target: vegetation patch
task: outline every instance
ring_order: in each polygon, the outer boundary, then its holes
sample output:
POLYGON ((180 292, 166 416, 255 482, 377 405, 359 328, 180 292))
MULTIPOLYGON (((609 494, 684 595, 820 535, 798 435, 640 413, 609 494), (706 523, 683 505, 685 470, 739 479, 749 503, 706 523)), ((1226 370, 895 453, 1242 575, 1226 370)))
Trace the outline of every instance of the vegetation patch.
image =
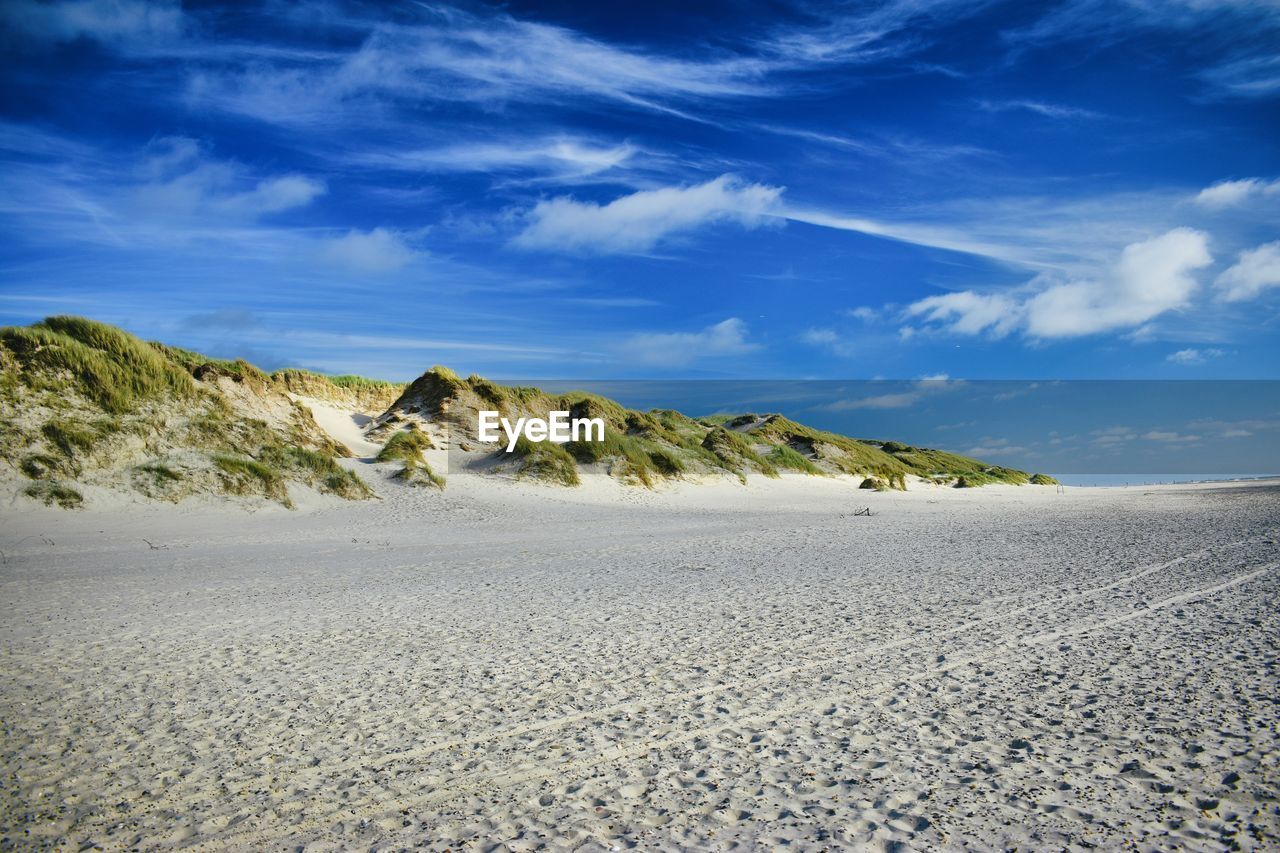
POLYGON ((21 461, 19 466, 21 471, 29 478, 39 480, 49 479, 59 473, 66 473, 74 476, 76 472, 74 464, 66 460, 48 454, 36 453, 25 456, 21 461))
POLYGON ((79 491, 72 487, 56 481, 43 481, 28 485, 23 490, 24 494, 48 505, 57 505, 65 509, 80 508, 83 503, 83 497, 79 491))
POLYGON ((1058 485, 1061 483, 1051 476, 1040 473, 1034 473, 1029 479, 1029 483, 1035 485, 1058 485))
POLYGON ((215 453, 210 457, 221 474, 222 483, 229 493, 241 495, 258 494, 279 502, 288 507, 292 507, 292 503, 288 497, 284 479, 280 472, 272 467, 249 457, 220 453, 215 453))
POLYGON ((117 414, 134 410, 142 400, 163 397, 187 397, 194 393, 195 387, 189 374, 154 347, 115 327, 78 317, 57 316, 27 327, 7 327, 0 330, 0 342, 23 368, 20 375, 24 382, 39 389, 67 390, 68 386, 59 383, 58 376, 70 376, 84 393, 108 411, 117 414))
POLYGON ((403 467, 392 476, 408 485, 419 486, 428 486, 442 490, 446 487, 445 478, 436 473, 426 461, 406 461, 403 467))
POLYGON ((562 445, 550 442, 532 442, 522 435, 517 440, 515 446, 509 455, 521 461, 519 477, 527 476, 547 482, 557 483, 567 486, 577 486, 581 482, 574 458, 562 445))
POLYGON ((765 476, 774 478, 778 477, 777 469, 767 460, 755 451, 751 444, 742 434, 718 425, 708 432, 702 443, 703 447, 712 452, 721 462, 723 466, 741 475, 740 468, 743 462, 750 462, 765 476))
POLYGON ((776 468, 792 470, 811 475, 819 475, 823 473, 810 459, 787 445, 777 445, 769 454, 767 458, 776 468))
POLYGON ((135 471, 149 476, 157 486, 182 480, 182 474, 175 470, 161 463, 152 462, 136 466, 135 471))
POLYGON ((403 467, 392 476, 410 485, 427 485, 441 489, 445 489, 445 479, 436 473, 426 461, 423 455, 424 451, 436 447, 429 435, 412 424, 407 431, 398 432, 391 436, 376 456, 376 460, 380 462, 402 461, 403 467))
POLYGON ((428 434, 412 425, 407 431, 398 432, 391 436, 376 456, 376 462, 387 462, 398 461, 419 463, 423 462, 422 454, 425 450, 434 449, 435 445, 428 434))
POLYGON ((94 428, 71 420, 57 419, 48 422, 40 429, 44 436, 68 458, 73 458, 90 450, 102 435, 94 428))
POLYGON ((295 476, 320 491, 353 500, 367 498, 373 493, 358 475, 344 468, 330 455, 303 447, 274 445, 263 448, 260 454, 261 462, 295 476))

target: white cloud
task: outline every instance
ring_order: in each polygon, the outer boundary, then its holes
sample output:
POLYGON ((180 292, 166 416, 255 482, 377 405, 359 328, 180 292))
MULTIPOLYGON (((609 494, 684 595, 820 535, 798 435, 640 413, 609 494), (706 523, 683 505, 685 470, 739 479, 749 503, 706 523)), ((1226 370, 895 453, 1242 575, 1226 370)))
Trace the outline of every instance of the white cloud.
POLYGON ((1091 431, 1093 438, 1093 443, 1104 446, 1113 446, 1124 442, 1131 441, 1137 438, 1137 434, 1132 428, 1125 426, 1115 426, 1091 431))
POLYGON ((340 120, 345 106, 367 112, 370 103, 468 102, 498 105, 509 102, 544 103, 589 98, 681 115, 680 106, 703 98, 748 97, 772 92, 761 80, 777 64, 755 57, 721 53, 700 59, 687 59, 608 44, 567 28, 501 15, 478 16, 436 5, 427 9, 418 23, 402 24, 347 18, 348 27, 368 29, 368 36, 354 52, 318 57, 308 64, 259 64, 243 71, 204 70, 192 78, 189 95, 198 101, 272 122, 328 123, 340 120))
POLYGON ((966 450, 965 454, 972 457, 985 458, 1026 454, 1030 451, 1027 447, 1013 444, 1006 438, 999 438, 988 437, 980 439, 981 443, 966 450))
POLYGON ((30 40, 57 44, 87 39, 109 44, 177 37, 184 27, 183 12, 178 2, 148 2, 144 0, 64 0, 60 2, 38 2, 31 0, 8 0, 0 6, 0 20, 15 32, 30 40))
POLYGON ((733 222, 749 228, 759 226, 777 205, 782 189, 758 184, 747 184, 729 174, 699 185, 639 191, 603 205, 562 197, 538 203, 529 214, 529 224, 515 239, 515 244, 524 248, 600 252, 641 252, 651 248, 664 237, 712 223, 733 222))
POLYGON ((1203 72, 1198 76, 1220 94, 1230 98, 1258 98, 1271 96, 1280 90, 1280 56, 1272 53, 1260 55, 1247 55, 1228 60, 1203 72))
POLYGON ((1027 304, 1027 334, 1039 338, 1071 337, 1138 326, 1168 311, 1184 307, 1198 284, 1190 273, 1212 262, 1207 246, 1207 234, 1192 229, 1178 228, 1156 238, 1127 246, 1108 277, 1101 281, 1074 282, 1053 286, 1032 297, 1027 304))
POLYGON ((1201 436, 1197 435, 1182 434, 1172 431, 1156 430, 1152 430, 1142 434, 1141 438, 1151 441, 1155 441, 1169 443, 1181 443, 1199 441, 1201 436))
POLYGON ((828 345, 835 344, 839 341, 839 337, 835 331, 830 329, 808 329, 802 336, 802 340, 806 343, 814 345, 828 345))
POLYGON ((354 271, 378 273, 390 272, 400 269, 412 261, 417 253, 410 249, 397 234, 380 227, 367 232, 352 230, 345 235, 328 241, 322 248, 322 257, 326 260, 354 271))
POLYGON ((955 390, 967 384, 962 380, 950 380, 947 374, 938 374, 923 377, 907 386, 905 390, 853 399, 840 400, 817 407, 822 410, 841 411, 868 409, 880 410, 906 408, 910 407, 933 394, 955 390))
POLYGON ((1221 357, 1224 353, 1222 349, 1210 348, 1206 349, 1186 348, 1167 355, 1166 360, 1175 364, 1188 365, 1200 364, 1210 359, 1221 357))
POLYGON ((187 216, 211 216, 235 219, 249 219, 306 205, 327 191, 322 182, 301 175, 291 174, 255 180, 244 167, 235 162, 215 160, 206 156, 197 142, 187 138, 165 138, 152 143, 137 171, 142 180, 130 192, 137 209, 165 219, 187 216))
POLYGON ((1204 232, 1179 227, 1162 235, 1127 246, 1111 268, 1098 277, 1058 281, 1046 276, 1038 277, 1019 293, 992 294, 964 291, 928 297, 906 307, 904 317, 919 318, 953 334, 1003 336, 1016 328, 1031 338, 1045 339, 1083 336, 1106 331, 1138 327, 1167 312, 1184 307, 1198 286, 1192 272, 1211 263, 1204 232))
POLYGON ((1003 337, 1015 328, 1022 320, 1022 307, 1014 299, 998 294, 981 294, 971 291, 961 291, 924 298, 908 306, 905 312, 907 316, 923 318, 927 322, 939 324, 958 334, 976 335, 987 332, 995 337, 1003 337))
POLYGON ((531 171, 564 176, 583 176, 594 175, 623 165, 637 153, 637 149, 629 143, 609 146, 571 137, 462 144, 429 149, 409 150, 373 154, 360 157, 359 162, 371 165, 413 171, 458 172, 490 172, 531 171))
POLYGON ((1255 177, 1243 179, 1222 181, 1200 191, 1195 198, 1196 203, 1211 209, 1221 209, 1240 205, 1254 198, 1272 196, 1280 196, 1280 180, 1267 180, 1255 177))
POLYGON ((1214 284, 1221 298, 1227 301, 1242 301, 1254 298, 1269 288, 1280 287, 1280 240, 1241 252, 1236 263, 1217 277, 1214 284))
POLYGON ((744 354, 759 349, 759 345, 748 341, 746 325, 739 318, 730 318, 693 333, 643 333, 634 335, 623 342, 620 349, 625 356, 642 364, 659 367, 679 367, 707 357, 721 357, 744 354))

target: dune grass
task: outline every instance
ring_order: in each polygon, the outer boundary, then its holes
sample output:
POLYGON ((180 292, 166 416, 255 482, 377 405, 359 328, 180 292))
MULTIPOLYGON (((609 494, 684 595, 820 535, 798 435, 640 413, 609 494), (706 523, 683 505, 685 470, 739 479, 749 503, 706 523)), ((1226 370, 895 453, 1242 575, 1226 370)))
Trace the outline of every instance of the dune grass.
POLYGON ((80 317, 55 316, 28 327, 7 327, 0 330, 0 342, 22 366, 21 379, 31 386, 61 391, 77 386, 108 412, 118 414, 132 411, 144 400, 162 397, 188 397, 196 391, 191 376, 157 349, 120 329, 80 317), (78 385, 69 387, 58 382, 61 374, 69 374, 78 385))
POLYGON ((288 507, 292 507, 292 503, 288 497, 284 478, 280 471, 269 465, 249 457, 224 453, 214 453, 210 457, 216 468, 221 472, 223 485, 229 493, 242 495, 259 494, 279 502, 288 507))
POLYGON ((168 466, 158 462, 150 462, 135 466, 134 471, 149 475, 157 485, 182 481, 182 475, 168 466))
POLYGON ((20 470, 29 478, 39 480, 49 479, 59 472, 74 476, 77 472, 76 466, 67 459, 41 453, 35 453, 24 456, 19 464, 20 470))
POLYGON ((260 462, 285 474, 290 474, 325 493, 330 493, 349 499, 361 499, 371 495, 371 490, 355 473, 341 467, 332 456, 305 447, 272 445, 262 449, 259 455, 260 462))
POLYGON ((435 448, 430 436, 412 424, 407 431, 398 432, 390 437, 376 456, 376 461, 383 462, 401 461, 403 467, 392 476, 412 485, 425 484, 441 489, 445 489, 446 481, 432 469, 423 456, 423 451, 435 448))
POLYGON ((707 433, 701 445, 713 453, 721 461, 722 466, 742 476, 741 466, 745 462, 751 462, 764 476, 775 478, 779 476, 777 470, 772 463, 755 451, 751 443, 743 434, 721 426, 717 426, 707 433))
POLYGON ((411 426, 409 430, 395 433, 387 441, 376 456, 376 461, 381 462, 401 461, 405 462, 424 463, 422 452, 435 447, 429 435, 415 426, 411 426))
POLYGON ((328 383, 338 388, 359 391, 398 391, 404 387, 403 383, 397 383, 350 374, 334 375, 324 374, 300 368, 282 368, 271 373, 270 378, 288 385, 295 381, 304 384, 308 382, 328 383))
POLYGON ((1035 473, 1030 477, 1028 482, 1033 485, 1059 485, 1060 481, 1051 476, 1040 473, 1035 473))
POLYGON ((539 442, 531 442, 522 434, 509 455, 522 461, 518 477, 528 476, 536 479, 568 486, 577 486, 581 482, 574 458, 562 445, 547 441, 539 442))
POLYGON ((769 454, 767 458, 776 468, 792 470, 811 475, 820 475, 824 473, 810 459, 787 445, 777 445, 769 454))
POLYGON ((69 458, 74 458, 78 455, 90 451, 103 435, 97 429, 71 419, 59 418, 43 424, 41 431, 47 440, 69 458))
POLYGON ((55 480, 56 481, 43 481, 30 484, 23 489, 23 494, 41 501, 47 505, 57 505, 65 509, 80 508, 83 504, 83 496, 78 490, 55 480))

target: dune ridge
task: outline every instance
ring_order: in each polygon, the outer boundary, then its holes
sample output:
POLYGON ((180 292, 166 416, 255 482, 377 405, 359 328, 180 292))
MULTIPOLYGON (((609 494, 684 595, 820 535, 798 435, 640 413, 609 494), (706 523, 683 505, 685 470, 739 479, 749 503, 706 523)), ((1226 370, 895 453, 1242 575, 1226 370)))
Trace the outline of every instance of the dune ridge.
POLYGON ((819 431, 774 413, 695 418, 667 408, 640 412, 586 391, 555 395, 534 387, 504 386, 475 375, 463 379, 446 368, 435 366, 408 385, 289 369, 268 374, 248 362, 211 359, 186 349, 140 340, 118 328, 79 317, 52 317, 31 326, 0 328, 0 458, 7 462, 8 485, 22 497, 68 508, 83 506, 87 487, 124 493, 132 499, 178 501, 209 494, 252 507, 266 501, 292 506, 308 491, 353 500, 375 497, 393 485, 420 485, 444 490, 452 473, 501 476, 573 487, 586 477, 605 476, 639 487, 778 477, 784 472, 812 477, 832 477, 874 490, 906 489, 910 480, 965 488, 993 484, 1053 484, 1053 479, 943 451, 819 431), (569 411, 574 418, 601 418, 607 423, 605 441, 558 444, 520 440, 510 455, 477 441, 477 412, 493 409, 508 417, 547 417, 551 411, 569 411), (346 458, 375 459, 382 467, 338 463, 346 458))

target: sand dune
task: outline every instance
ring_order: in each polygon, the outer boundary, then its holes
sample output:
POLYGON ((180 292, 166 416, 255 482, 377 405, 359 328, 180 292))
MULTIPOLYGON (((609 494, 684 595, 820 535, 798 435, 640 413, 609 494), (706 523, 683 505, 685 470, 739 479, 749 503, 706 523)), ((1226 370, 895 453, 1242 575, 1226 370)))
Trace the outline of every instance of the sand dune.
POLYGON ((1280 842, 1276 799, 1280 558, 1277 485, 1109 490, 990 487, 978 495, 940 488, 868 495, 843 482, 810 478, 639 491, 600 477, 573 491, 458 476, 445 493, 396 487, 372 505, 319 501, 299 512, 143 505, 76 515, 18 506, 0 521, 4 610, 0 713, 4 720, 4 794, 0 830, 7 846, 214 847, 573 849, 893 846, 1049 849, 1079 846, 1274 849, 1280 842))

